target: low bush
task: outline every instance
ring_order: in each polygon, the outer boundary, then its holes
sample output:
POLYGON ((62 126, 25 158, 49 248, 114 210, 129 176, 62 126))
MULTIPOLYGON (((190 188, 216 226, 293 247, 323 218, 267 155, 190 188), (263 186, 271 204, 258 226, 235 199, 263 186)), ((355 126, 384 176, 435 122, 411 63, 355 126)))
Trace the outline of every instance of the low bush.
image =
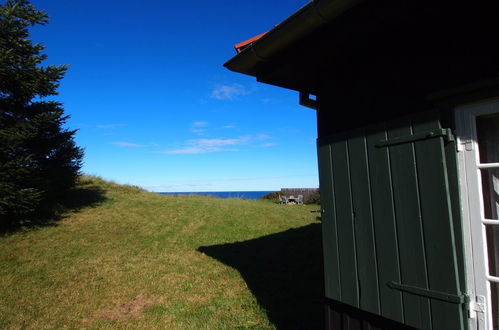
POLYGON ((260 198, 262 200, 279 200, 279 192, 272 192, 270 193, 265 195, 260 198))
MULTIPOLYGON (((303 193, 304 197, 304 204, 320 204, 320 192, 318 189, 310 193, 305 193, 298 191, 293 196, 297 196, 303 193)), ((261 197, 260 199, 262 200, 266 200, 279 201, 279 196, 282 195, 288 196, 292 194, 288 191, 284 192, 280 191, 278 192, 272 192, 261 197)))
POLYGON ((321 204, 320 199, 320 192, 318 189, 317 191, 309 196, 308 197, 304 202, 306 204, 321 204))

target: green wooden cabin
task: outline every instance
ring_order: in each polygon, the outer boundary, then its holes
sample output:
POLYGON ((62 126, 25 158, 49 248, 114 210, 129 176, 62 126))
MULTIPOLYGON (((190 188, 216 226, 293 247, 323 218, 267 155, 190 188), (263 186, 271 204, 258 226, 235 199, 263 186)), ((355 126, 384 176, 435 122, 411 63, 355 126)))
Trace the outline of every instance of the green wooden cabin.
POLYGON ((323 214, 323 248, 325 275, 326 321, 328 329, 498 329, 499 241, 499 1, 420 1, 314 0, 257 40, 237 45, 239 53, 224 64, 228 69, 256 77, 257 81, 299 91, 300 103, 317 110, 318 135, 317 145, 323 214))

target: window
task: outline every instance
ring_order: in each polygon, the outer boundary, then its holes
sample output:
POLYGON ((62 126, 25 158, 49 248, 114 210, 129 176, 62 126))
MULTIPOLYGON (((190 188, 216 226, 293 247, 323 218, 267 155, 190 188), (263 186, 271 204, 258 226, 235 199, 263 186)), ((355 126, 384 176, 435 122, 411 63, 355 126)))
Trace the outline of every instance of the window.
POLYGON ((472 329, 499 329, 499 172, 499 101, 493 101, 485 103, 457 108, 457 132, 460 145, 459 154, 461 185, 461 199, 463 208, 464 232, 466 244, 466 254, 468 293, 473 301, 471 305, 470 325, 472 329))

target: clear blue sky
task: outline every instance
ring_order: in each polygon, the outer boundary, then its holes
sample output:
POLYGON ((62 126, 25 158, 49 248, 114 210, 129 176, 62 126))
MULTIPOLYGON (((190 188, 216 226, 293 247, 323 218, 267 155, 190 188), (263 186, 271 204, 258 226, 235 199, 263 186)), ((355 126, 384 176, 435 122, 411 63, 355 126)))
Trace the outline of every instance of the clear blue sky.
POLYGON ((76 136, 76 143, 85 149, 83 172, 123 183, 134 184, 152 191, 219 191, 278 190, 283 187, 318 187, 316 148, 316 120, 314 111, 299 105, 297 92, 259 83, 254 78, 229 71, 221 65, 235 54, 233 45, 270 29, 306 4, 308 0, 248 0, 178 1, 150 0, 146 1, 74 0, 69 1, 33 0, 35 6, 46 11, 50 17, 49 25, 32 28, 32 38, 46 46, 45 52, 49 57, 45 64, 69 64, 70 68, 62 82, 56 100, 63 102, 67 114, 71 116, 68 126, 79 130, 76 136))

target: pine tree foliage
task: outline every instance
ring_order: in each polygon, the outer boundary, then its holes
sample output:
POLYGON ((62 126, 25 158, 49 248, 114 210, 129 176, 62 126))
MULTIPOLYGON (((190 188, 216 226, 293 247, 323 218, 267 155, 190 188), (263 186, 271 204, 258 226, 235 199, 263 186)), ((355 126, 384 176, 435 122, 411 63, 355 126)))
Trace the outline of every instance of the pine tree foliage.
POLYGON ((75 131, 64 128, 67 118, 61 103, 45 99, 56 94, 59 83, 67 70, 67 66, 42 66, 42 62, 48 57, 42 53, 44 47, 29 40, 29 27, 36 25, 44 25, 49 21, 46 13, 37 9, 26 0, 8 0, 0 5, 0 227, 7 228, 31 222, 53 211, 58 199, 73 187, 80 170, 83 154, 82 148, 77 147, 73 139, 75 131))

